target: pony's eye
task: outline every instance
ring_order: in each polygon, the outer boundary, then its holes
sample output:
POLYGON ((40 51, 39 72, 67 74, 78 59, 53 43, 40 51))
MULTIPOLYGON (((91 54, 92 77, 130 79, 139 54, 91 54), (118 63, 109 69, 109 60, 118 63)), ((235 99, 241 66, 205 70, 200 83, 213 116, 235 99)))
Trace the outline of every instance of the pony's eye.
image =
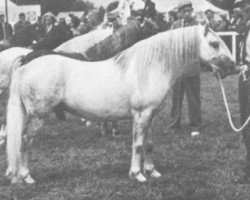
POLYGON ((209 43, 211 47, 212 46, 214 48, 218 49, 219 47, 219 42, 218 41, 214 41, 209 43))

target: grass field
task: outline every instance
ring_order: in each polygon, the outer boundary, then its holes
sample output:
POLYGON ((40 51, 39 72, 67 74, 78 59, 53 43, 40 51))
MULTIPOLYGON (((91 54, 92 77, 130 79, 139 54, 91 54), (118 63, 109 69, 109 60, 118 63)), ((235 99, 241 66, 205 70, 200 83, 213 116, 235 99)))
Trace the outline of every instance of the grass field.
MULTIPOLYGON (((164 109, 156 118, 153 125, 155 150, 154 156, 156 167, 163 175, 159 180, 149 179, 147 183, 140 184, 128 178, 131 152, 131 126, 129 122, 121 122, 120 127, 123 138, 117 139, 110 136, 100 136, 100 129, 97 124, 86 128, 79 119, 69 115, 67 122, 61 122, 52 115, 47 121, 34 144, 33 150, 30 157, 31 173, 37 182, 31 186, 11 186, 4 175, 6 167, 6 155, 1 150, 0 165, 0 200, 103 200, 245 200, 250 199, 250 190, 249 185, 239 185, 234 182, 235 177, 239 176, 244 166, 245 151, 241 135, 233 132, 229 126, 224 107, 218 82, 209 74, 202 74, 202 106, 203 128, 200 136, 193 138, 189 136, 186 100, 183 113, 183 129, 178 133, 168 133, 167 129, 170 103, 169 98, 164 109)), ((239 124, 238 94, 237 89, 238 76, 231 76, 224 81, 234 120, 239 124)))

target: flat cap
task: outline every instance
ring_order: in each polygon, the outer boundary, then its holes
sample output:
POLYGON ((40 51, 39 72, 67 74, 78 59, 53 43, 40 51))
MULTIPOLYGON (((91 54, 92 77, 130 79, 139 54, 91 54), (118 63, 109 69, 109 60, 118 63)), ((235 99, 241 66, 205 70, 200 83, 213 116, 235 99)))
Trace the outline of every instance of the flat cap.
POLYGON ((179 11, 185 7, 188 6, 192 7, 192 5, 191 1, 186 0, 182 0, 178 5, 178 9, 179 11))

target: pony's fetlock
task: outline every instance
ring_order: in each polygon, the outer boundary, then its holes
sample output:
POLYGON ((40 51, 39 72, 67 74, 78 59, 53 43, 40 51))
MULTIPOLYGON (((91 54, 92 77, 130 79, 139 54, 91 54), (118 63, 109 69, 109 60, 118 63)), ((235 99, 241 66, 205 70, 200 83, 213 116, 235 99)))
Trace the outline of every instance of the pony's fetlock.
POLYGON ((151 178, 160 178, 161 177, 161 173, 160 173, 155 169, 153 169, 149 175, 151 178))
POLYGON ((17 176, 17 170, 9 169, 8 168, 5 174, 5 175, 11 182, 11 184, 18 184, 22 183, 22 179, 21 178, 17 176))
POLYGON ((141 171, 135 172, 130 171, 129 173, 129 177, 136 180, 137 181, 141 183, 148 181, 147 180, 145 176, 143 175, 141 171))
POLYGON ((161 173, 160 173, 155 169, 154 165, 150 164, 144 164, 144 166, 143 170, 144 174, 148 177, 154 178, 158 178, 161 177, 161 173))

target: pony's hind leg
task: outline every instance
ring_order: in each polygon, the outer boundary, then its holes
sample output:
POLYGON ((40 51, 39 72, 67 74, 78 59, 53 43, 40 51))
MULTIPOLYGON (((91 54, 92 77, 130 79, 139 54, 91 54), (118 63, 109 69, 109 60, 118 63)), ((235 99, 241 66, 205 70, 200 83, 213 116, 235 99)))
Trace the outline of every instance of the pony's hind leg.
POLYGON ((153 147, 152 132, 152 128, 150 123, 148 130, 147 135, 146 133, 145 146, 145 158, 143 166, 144 174, 146 174, 148 176, 155 178, 159 178, 161 175, 155 168, 153 161, 153 147))
POLYGON ((38 117, 31 117, 29 120, 27 129, 26 133, 23 137, 23 144, 22 151, 23 155, 22 157, 22 161, 20 164, 19 172, 18 172, 20 177, 22 177, 22 178, 26 183, 31 184, 35 182, 33 178, 30 176, 30 172, 28 166, 28 159, 31 147, 35 138, 37 131, 43 126, 44 122, 44 120, 38 117))
POLYGON ((37 132, 42 126, 43 124, 43 120, 37 117, 31 117, 27 122, 26 132, 25 130, 24 133, 26 134, 23 134, 19 157, 18 160, 18 165, 16 170, 15 168, 16 173, 14 174, 12 173, 13 169, 9 167, 7 170, 6 175, 10 176, 12 183, 18 183, 22 182, 22 180, 29 184, 33 184, 35 182, 33 178, 31 177, 30 172, 28 166, 28 159, 29 153, 37 132))
POLYGON ((145 110, 147 111, 139 112, 135 111, 133 121, 133 125, 132 152, 131 164, 130 171, 129 173, 130 177, 134 177, 137 181, 141 182, 145 182, 146 181, 146 177, 142 174, 141 169, 141 159, 143 148, 144 141, 145 137, 145 133, 147 130, 148 126, 151 116, 151 111, 145 110))

